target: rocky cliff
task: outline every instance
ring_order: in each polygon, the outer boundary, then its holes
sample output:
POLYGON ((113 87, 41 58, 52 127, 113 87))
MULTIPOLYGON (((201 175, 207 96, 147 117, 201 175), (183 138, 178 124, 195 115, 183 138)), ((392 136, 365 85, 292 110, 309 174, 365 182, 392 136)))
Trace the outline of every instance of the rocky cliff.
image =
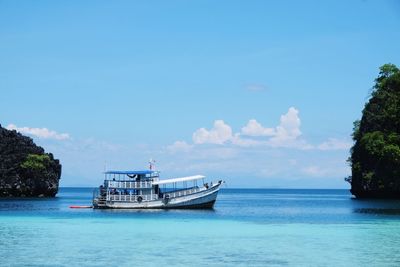
POLYGON ((351 150, 351 156, 349 160, 352 168, 352 176, 346 179, 351 183, 351 193, 359 198, 396 198, 400 199, 400 70, 394 64, 385 64, 381 68, 370 98, 366 104, 363 111, 361 120, 355 122, 354 127, 353 138, 355 142, 351 150))
POLYGON ((31 138, 22 135, 14 130, 10 131, 0 126, 0 197, 54 197, 58 191, 59 180, 61 175, 61 165, 57 159, 55 159, 51 153, 46 153, 42 147, 36 145, 31 138))

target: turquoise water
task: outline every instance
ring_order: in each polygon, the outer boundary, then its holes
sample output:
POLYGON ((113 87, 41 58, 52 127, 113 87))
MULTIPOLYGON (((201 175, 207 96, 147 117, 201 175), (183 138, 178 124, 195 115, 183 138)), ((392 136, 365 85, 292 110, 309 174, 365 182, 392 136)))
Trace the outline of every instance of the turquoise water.
POLYGON ((214 211, 188 210, 117 211, 113 210, 69 209, 70 205, 90 205, 91 189, 79 188, 63 188, 56 199, 26 200, 0 200, 0 252, 1 266, 160 266, 168 265, 179 266, 380 266, 400 266, 400 201, 361 201, 352 199, 347 190, 251 190, 225 189, 221 191, 214 211))

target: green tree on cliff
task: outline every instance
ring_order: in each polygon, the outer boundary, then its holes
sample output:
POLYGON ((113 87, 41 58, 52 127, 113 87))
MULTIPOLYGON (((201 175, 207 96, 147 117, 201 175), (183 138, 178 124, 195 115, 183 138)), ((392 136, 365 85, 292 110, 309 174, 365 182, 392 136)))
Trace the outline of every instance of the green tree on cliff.
POLYGON ((35 154, 28 154, 27 158, 26 159, 21 165, 22 168, 32 170, 45 170, 47 166, 48 166, 50 161, 50 157, 46 154, 41 155, 35 154))
POLYGON ((347 179, 351 184, 351 192, 358 197, 395 197, 400 198, 400 71, 394 64, 385 64, 380 69, 379 77, 375 81, 375 85, 372 90, 371 97, 364 107, 361 120, 354 123, 354 127, 353 138, 355 143, 351 150, 351 156, 349 160, 352 170, 352 175, 347 179))

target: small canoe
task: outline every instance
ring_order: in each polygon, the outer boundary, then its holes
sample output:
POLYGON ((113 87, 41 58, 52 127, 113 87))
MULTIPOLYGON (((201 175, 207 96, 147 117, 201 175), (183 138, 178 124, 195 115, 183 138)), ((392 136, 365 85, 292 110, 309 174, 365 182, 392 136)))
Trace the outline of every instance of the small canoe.
POLYGON ((93 208, 93 206, 86 206, 82 205, 84 206, 77 205, 73 205, 68 208, 75 209, 89 208, 93 208))

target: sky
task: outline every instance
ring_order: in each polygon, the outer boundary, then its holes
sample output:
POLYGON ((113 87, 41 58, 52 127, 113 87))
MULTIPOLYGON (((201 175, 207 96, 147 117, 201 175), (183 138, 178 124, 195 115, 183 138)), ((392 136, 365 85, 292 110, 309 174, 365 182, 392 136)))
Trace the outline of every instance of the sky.
POLYGON ((0 0, 0 124, 29 136, 60 160, 63 167, 60 186, 95 186, 101 183, 103 170, 117 170, 147 169, 149 159, 154 159, 163 178, 200 174, 206 175, 212 180, 225 179, 228 188, 350 188, 343 178, 352 174, 347 160, 352 143, 351 136, 353 122, 361 117, 361 111, 369 96, 380 66, 386 63, 400 64, 400 3, 394 0, 368 1, 206 1, 8 1, 0 0))

